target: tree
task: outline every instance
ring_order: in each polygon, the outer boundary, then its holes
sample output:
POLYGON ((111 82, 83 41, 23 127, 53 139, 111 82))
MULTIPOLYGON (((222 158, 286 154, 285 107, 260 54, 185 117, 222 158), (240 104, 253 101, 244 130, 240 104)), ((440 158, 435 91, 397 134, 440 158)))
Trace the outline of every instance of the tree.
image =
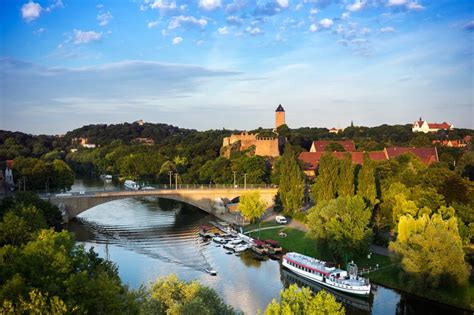
POLYGON ((318 168, 318 173, 315 184, 312 187, 312 193, 314 200, 318 203, 322 201, 333 199, 336 197, 337 189, 337 184, 339 164, 339 160, 331 155, 330 153, 325 153, 321 158, 318 168))
POLYGON ((345 309, 341 303, 337 302, 333 295, 323 290, 314 295, 308 287, 304 287, 300 289, 295 283, 280 293, 281 300, 279 304, 274 298, 267 308, 264 315, 291 315, 289 314, 302 315, 308 314, 317 315, 324 315, 328 314, 335 315, 345 315, 345 309))
POLYGON ((289 214, 295 213, 299 211, 303 205, 304 189, 304 178, 296 157, 293 151, 289 147, 285 152, 280 161, 280 174, 279 192, 283 207, 285 212, 289 214))
POLYGON ((342 258, 346 255, 352 255, 359 252, 363 252, 367 250, 370 242, 371 235, 371 230, 368 226, 371 218, 371 211, 360 196, 355 196, 351 197, 339 197, 333 200, 320 202, 314 208, 310 209, 307 217, 308 233, 310 237, 328 244, 330 249, 335 253, 338 258, 342 258))
POLYGON ((413 286, 425 288, 436 288, 441 286, 460 285, 466 283, 469 276, 469 267, 464 260, 464 254, 461 239, 459 235, 457 221, 454 216, 444 221, 441 214, 433 214, 432 216, 424 215, 417 219, 409 215, 402 216, 398 225, 398 233, 396 241, 390 243, 389 248, 396 253, 403 269, 414 281, 410 282, 413 286))
POLYGON ((361 196, 372 208, 378 203, 377 196, 377 190, 375 174, 375 168, 372 162, 366 154, 364 157, 364 161, 363 165, 358 174, 357 181, 357 195, 361 196))
POLYGON ((202 285, 195 281, 191 282, 182 282, 173 274, 157 280, 146 293, 146 297, 141 309, 143 314, 201 314, 218 315, 235 314, 233 308, 225 304, 215 291, 202 285))
POLYGON ((261 201, 260 196, 260 191, 253 191, 251 192, 247 192, 240 196, 240 201, 238 207, 241 214, 247 219, 251 221, 257 218, 260 218, 265 211, 267 205, 261 201))
MULTIPOLYGON (((6 314, 49 314, 60 315, 68 313, 68 308, 66 304, 59 297, 55 296, 49 299, 48 293, 43 294, 39 291, 35 289, 29 292, 29 300, 20 299, 20 301, 16 307, 10 300, 5 300, 0 308, 1 313, 6 314)), ((69 312, 77 311, 75 309, 70 309, 69 312)))
POLYGON ((338 196, 343 197, 349 197, 354 195, 354 174, 355 168, 352 163, 352 159, 350 154, 346 153, 343 159, 339 163, 339 170, 337 188, 337 192, 338 196))
POLYGON ((469 151, 464 153, 456 165, 455 170, 460 176, 466 177, 473 182, 474 178, 474 153, 473 151, 469 151))
POLYGON ((66 188, 68 191, 74 183, 75 176, 72 170, 64 161, 55 159, 52 163, 53 177, 50 186, 52 188, 59 188, 57 189, 66 188))
POLYGON ((325 146, 324 151, 331 152, 344 152, 346 151, 344 147, 339 143, 335 142, 330 142, 329 144, 325 146))

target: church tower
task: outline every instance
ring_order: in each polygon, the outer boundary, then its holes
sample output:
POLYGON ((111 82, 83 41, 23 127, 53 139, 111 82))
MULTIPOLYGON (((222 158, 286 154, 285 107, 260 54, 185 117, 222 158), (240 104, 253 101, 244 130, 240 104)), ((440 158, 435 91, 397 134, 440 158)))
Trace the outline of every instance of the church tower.
POLYGON ((285 123, 285 111, 281 104, 280 103, 275 112, 275 117, 276 127, 275 127, 276 129, 282 125, 286 124, 285 123))

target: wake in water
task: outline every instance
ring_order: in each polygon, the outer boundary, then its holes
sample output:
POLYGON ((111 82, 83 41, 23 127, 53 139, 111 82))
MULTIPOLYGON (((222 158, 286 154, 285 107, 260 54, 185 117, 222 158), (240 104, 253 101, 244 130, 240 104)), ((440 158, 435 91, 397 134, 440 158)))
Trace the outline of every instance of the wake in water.
POLYGON ((195 226, 190 230, 163 229, 159 230, 155 227, 151 227, 138 229, 122 229, 125 227, 107 226, 103 225, 81 218, 76 218, 80 223, 95 235, 95 241, 100 244, 107 244, 111 243, 117 246, 122 247, 158 260, 170 263, 178 264, 198 271, 206 272, 206 269, 212 269, 209 260, 204 253, 206 244, 198 235, 198 228, 195 226))

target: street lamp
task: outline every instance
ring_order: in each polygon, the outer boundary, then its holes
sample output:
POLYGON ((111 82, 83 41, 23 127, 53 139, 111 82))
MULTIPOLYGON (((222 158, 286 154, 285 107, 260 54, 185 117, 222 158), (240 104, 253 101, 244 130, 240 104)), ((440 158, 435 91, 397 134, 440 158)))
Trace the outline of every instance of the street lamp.
POLYGON ((175 173, 175 189, 177 190, 178 189, 177 182, 178 173, 175 173))
POLYGON ((172 184, 172 177, 171 177, 173 172, 171 171, 167 172, 169 173, 169 186, 171 190, 172 184))
POLYGON ((236 188, 236 171, 233 171, 234 179, 234 184, 233 188, 236 188))
POLYGON ((244 189, 246 189, 246 178, 247 174, 245 172, 244 177, 244 189))

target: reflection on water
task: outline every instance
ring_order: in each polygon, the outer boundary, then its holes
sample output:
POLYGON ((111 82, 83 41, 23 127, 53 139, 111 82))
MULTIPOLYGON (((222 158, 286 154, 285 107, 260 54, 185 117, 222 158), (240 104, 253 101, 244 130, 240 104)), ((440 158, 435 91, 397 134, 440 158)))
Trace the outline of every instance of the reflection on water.
MULTIPOLYGON (((248 314, 255 314, 258 309, 264 310, 274 297, 278 300, 280 291, 292 283, 311 287, 315 292, 322 289, 316 284, 306 280, 280 267, 279 261, 255 259, 251 251, 243 253, 239 256, 226 254, 226 250, 212 242, 203 243, 198 235, 199 227, 208 224, 214 217, 192 206, 170 200, 147 197, 117 200, 97 206, 81 214, 77 221, 70 222, 68 229, 76 234, 76 238, 87 247, 94 247, 101 257, 108 257, 118 265, 121 279, 132 287, 137 289, 142 283, 146 285, 158 278, 174 272, 181 280, 196 280, 215 289, 226 302, 248 314), (208 275, 203 269, 210 265, 219 272, 216 277, 208 275)), ((362 300, 356 297, 342 295, 337 292, 332 293, 346 306, 348 314, 457 314, 459 311, 430 303, 374 284, 373 298, 362 300)), ((73 191, 97 190, 104 186, 102 181, 87 182, 82 180, 73 187, 73 191)), ((114 184, 110 184, 106 189, 115 189, 114 184)))

